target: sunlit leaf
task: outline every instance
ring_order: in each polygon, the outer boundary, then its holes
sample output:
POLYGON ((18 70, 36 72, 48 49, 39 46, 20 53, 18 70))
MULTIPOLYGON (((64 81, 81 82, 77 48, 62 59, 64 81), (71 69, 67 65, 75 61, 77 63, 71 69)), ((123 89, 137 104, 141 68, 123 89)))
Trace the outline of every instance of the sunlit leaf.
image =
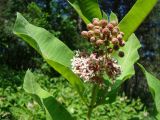
MULTIPOLYGON (((115 100, 117 93, 117 92, 119 89, 119 88, 125 80, 130 78, 135 74, 134 65, 137 61, 139 58, 138 50, 141 46, 139 41, 135 35, 133 33, 129 38, 129 40, 127 41, 125 46, 120 49, 122 51, 125 53, 125 56, 122 58, 119 57, 117 53, 115 53, 113 54, 114 58, 118 60, 118 63, 121 67, 122 72, 120 76, 118 77, 116 81, 113 85, 112 87, 111 85, 111 91, 109 92, 102 91, 107 95, 106 97, 108 98, 107 101, 103 100, 102 101, 100 104, 108 103, 109 102, 113 102, 115 100)), ((108 80, 107 77, 106 80, 108 80)), ((103 96, 105 99, 104 95, 103 96)))
POLYGON ((120 80, 124 80, 123 81, 131 77, 135 74, 134 65, 139 58, 138 50, 141 46, 141 45, 138 39, 135 35, 136 34, 132 34, 129 38, 124 47, 120 48, 120 51, 123 51, 125 54, 126 55, 122 58, 120 57, 116 54, 115 58, 118 60, 118 64, 121 66, 122 74, 116 79, 120 80))
POLYGON ((56 99, 51 95, 40 87, 38 83, 35 82, 36 78, 30 70, 29 69, 26 73, 24 80, 24 82, 23 87, 26 92, 32 95, 39 104, 45 109, 47 116, 48 120, 73 120, 72 116, 70 114, 56 99))
POLYGON ((77 12, 86 24, 90 23, 91 22, 93 18, 97 18, 102 19, 102 15, 99 7, 98 2, 97 0, 67 0, 71 5, 77 12))
POLYGON ((127 40, 130 36, 138 27, 143 21, 155 5, 156 4, 158 0, 137 0, 133 7, 131 9, 128 13, 121 21, 119 25, 121 32, 122 30, 125 34, 124 39, 127 40))
POLYGON ((37 27, 31 24, 19 13, 18 12, 16 22, 14 28, 14 33, 18 36, 20 37, 34 48, 50 65, 67 79, 76 90, 77 90, 81 97, 82 97, 84 89, 84 86, 80 78, 76 75, 70 70, 71 60, 74 54, 73 53, 66 45, 59 40, 53 35, 43 28, 37 27))
POLYGON ((157 115, 157 119, 159 120, 160 116, 160 80, 155 77, 147 71, 145 69, 141 64, 138 64, 142 70, 147 80, 147 81, 149 88, 150 91, 155 102, 156 107, 158 114, 157 115))

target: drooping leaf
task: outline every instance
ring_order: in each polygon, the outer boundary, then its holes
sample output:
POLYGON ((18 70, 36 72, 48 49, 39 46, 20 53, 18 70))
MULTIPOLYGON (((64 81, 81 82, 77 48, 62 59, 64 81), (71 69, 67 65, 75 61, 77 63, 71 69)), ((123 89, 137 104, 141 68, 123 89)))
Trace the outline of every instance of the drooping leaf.
POLYGON ((23 87, 25 91, 33 96, 34 96, 35 100, 45 109, 47 116, 48 120, 73 120, 73 118, 70 114, 56 99, 51 95, 40 87, 38 83, 37 84, 35 80, 36 78, 30 70, 29 69, 26 73, 24 80, 24 82, 23 87))
POLYGON ((97 18, 102 19, 102 15, 99 7, 98 2, 97 0, 67 0, 71 5, 77 12, 86 24, 90 23, 91 22, 93 18, 97 18))
POLYGON ((59 40, 53 35, 43 28, 37 27, 31 24, 19 13, 18 12, 16 22, 14 28, 14 33, 25 41, 35 49, 52 67, 65 77, 78 92, 80 95, 82 97, 84 89, 84 86, 80 78, 76 75, 70 70, 71 60, 73 56, 73 52, 63 43, 59 40))
POLYGON ((131 9, 128 13, 121 21, 119 25, 121 32, 122 30, 125 34, 124 39, 127 40, 130 36, 138 27, 143 21, 155 5, 156 4, 158 0, 137 0, 133 7, 131 9))
POLYGON ((150 91, 154 100, 158 114, 157 115, 157 119, 159 120, 160 118, 160 80, 155 77, 147 71, 145 69, 141 64, 138 64, 139 66, 142 70, 147 80, 147 81, 149 88, 150 91))

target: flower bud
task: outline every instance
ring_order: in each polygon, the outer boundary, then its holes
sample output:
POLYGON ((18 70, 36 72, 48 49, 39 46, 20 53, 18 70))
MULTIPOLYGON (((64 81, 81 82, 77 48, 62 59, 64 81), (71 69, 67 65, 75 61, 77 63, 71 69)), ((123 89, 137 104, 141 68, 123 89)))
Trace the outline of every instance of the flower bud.
POLYGON ((98 18, 94 18, 93 21, 93 25, 98 26, 99 26, 100 22, 99 24, 99 19, 98 18))
POLYGON ((118 34, 117 37, 118 40, 122 40, 123 36, 120 34, 118 34))
POLYGON ((100 30, 99 29, 95 29, 94 31, 95 35, 98 35, 96 36, 100 35, 100 30))
POLYGON ((103 19, 99 21, 101 22, 100 23, 102 27, 105 27, 107 24, 107 20, 103 19))
POLYGON ((99 39, 99 40, 96 41, 96 45, 99 45, 97 46, 102 45, 104 44, 104 40, 99 39))
POLYGON ((119 44, 122 48, 125 44, 125 41, 123 40, 122 39, 119 43, 119 44))
POLYGON ((94 27, 95 26, 91 23, 90 22, 87 26, 88 31, 89 30, 92 30, 94 27))
POLYGON ((89 38, 93 36, 94 35, 94 31, 90 31, 92 30, 88 31, 88 36, 89 38))
POLYGON ((113 48, 115 50, 119 50, 119 46, 118 45, 114 45, 113 48))
POLYGON ((99 20, 98 18, 93 18, 92 22, 96 21, 100 21, 99 20))
POLYGON ((110 22, 107 26, 109 29, 110 30, 112 30, 114 27, 110 22))
POLYGON ((119 51, 118 55, 120 56, 118 57, 124 57, 124 52, 123 51, 119 51))
POLYGON ((117 38, 113 38, 111 42, 112 42, 112 44, 116 45, 116 44, 120 43, 119 42, 117 38))
POLYGON ((109 35, 110 31, 108 28, 104 28, 103 30, 102 28, 102 33, 105 35, 109 35))
POLYGON ((113 35, 117 35, 118 33, 118 29, 117 28, 113 28, 112 33, 113 35))
POLYGON ((94 26, 94 29, 100 29, 100 26, 94 26))
POLYGON ((86 31, 82 31, 81 34, 84 38, 88 38, 88 32, 86 31))
POLYGON ((96 42, 96 38, 95 37, 91 37, 90 39, 90 43, 91 41, 92 43, 96 42))
POLYGON ((110 23, 114 26, 117 26, 119 24, 115 21, 111 21, 110 23))
POLYGON ((119 33, 123 36, 124 36, 124 33, 122 32, 119 33))
POLYGON ((104 34, 100 34, 100 39, 104 40, 105 39, 105 35, 104 34))
POLYGON ((108 53, 112 53, 113 51, 113 49, 111 48, 109 48, 107 49, 108 53))

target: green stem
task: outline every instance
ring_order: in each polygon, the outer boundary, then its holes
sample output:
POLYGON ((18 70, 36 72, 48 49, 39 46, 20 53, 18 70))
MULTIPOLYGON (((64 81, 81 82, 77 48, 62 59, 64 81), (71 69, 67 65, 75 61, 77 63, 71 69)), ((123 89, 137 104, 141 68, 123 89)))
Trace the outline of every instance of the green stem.
POLYGON ((92 95, 90 105, 88 107, 87 120, 90 120, 92 112, 92 111, 94 108, 96 101, 97 94, 98 90, 98 85, 95 84, 93 87, 92 91, 92 95))

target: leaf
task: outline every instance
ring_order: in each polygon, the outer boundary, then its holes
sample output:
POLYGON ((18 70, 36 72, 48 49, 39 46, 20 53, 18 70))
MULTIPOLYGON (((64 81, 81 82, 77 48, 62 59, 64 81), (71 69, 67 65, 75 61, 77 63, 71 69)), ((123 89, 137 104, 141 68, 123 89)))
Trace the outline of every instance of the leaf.
MULTIPOLYGON (((119 89, 119 88, 125 80, 130 78, 135 74, 134 65, 135 63, 139 58, 138 50, 141 46, 139 41, 135 35, 136 34, 132 34, 129 38, 129 40, 127 41, 125 46, 120 49, 122 51, 126 54, 125 55, 123 58, 121 58, 116 54, 118 53, 114 53, 113 56, 118 62, 118 63, 121 67, 122 72, 120 76, 117 78, 115 83, 111 86, 111 90, 110 92, 106 92, 104 90, 104 93, 106 93, 107 96, 106 97, 103 93, 103 98, 107 98, 105 97, 109 98, 105 101, 105 99, 101 101, 100 105, 101 104, 110 103, 114 101, 116 97, 117 93, 117 92, 119 89)), ((107 82, 107 80, 109 79, 105 78, 107 82)))
POLYGON ((122 58, 121 58, 116 54, 115 58, 118 60, 118 63, 121 67, 122 72, 120 76, 116 79, 121 80, 123 81, 132 77, 135 73, 134 67, 134 63, 139 59, 138 49, 141 47, 140 43, 138 39, 135 35, 136 34, 132 34, 129 38, 124 47, 120 48, 120 51, 123 51, 125 54, 126 55, 122 58))
POLYGON ((116 21, 118 24, 118 19, 115 13, 111 12, 110 17, 110 21, 116 21))
POLYGON ((26 73, 24 80, 24 82, 23 87, 25 91, 33 96, 34 96, 35 100, 44 108, 48 117, 48 120, 73 120, 72 116, 69 113, 54 97, 40 87, 39 84, 35 82, 35 78, 36 79, 32 72, 29 69, 26 73))
POLYGON ((137 0, 137 1, 131 9, 127 14, 121 21, 119 24, 120 30, 124 32, 125 33, 124 40, 127 40, 129 37, 138 27, 143 21, 155 5, 156 4, 158 0, 137 0))
POLYGON ((109 18, 108 15, 103 11, 102 12, 102 19, 106 19, 108 22, 109 18))
POLYGON ((90 23, 91 22, 93 18, 97 18, 102 19, 102 16, 101 11, 99 7, 98 2, 97 0, 67 0, 70 4, 77 12, 86 24, 90 23))
POLYGON ((155 77, 147 71, 145 69, 141 64, 138 64, 139 66, 142 70, 147 80, 147 81, 149 88, 150 91, 154 100, 158 114, 157 113, 157 119, 160 120, 158 118, 160 118, 160 80, 155 77))
POLYGON ((13 30, 16 35, 20 37, 35 49, 46 61, 48 63, 71 83, 71 84, 78 92, 82 99, 84 99, 83 96, 84 86, 80 78, 76 75, 70 70, 71 61, 70 61, 73 57, 73 52, 63 43, 50 33, 44 29, 39 27, 37 27, 31 24, 19 13, 17 13, 17 17, 15 25, 13 30))

